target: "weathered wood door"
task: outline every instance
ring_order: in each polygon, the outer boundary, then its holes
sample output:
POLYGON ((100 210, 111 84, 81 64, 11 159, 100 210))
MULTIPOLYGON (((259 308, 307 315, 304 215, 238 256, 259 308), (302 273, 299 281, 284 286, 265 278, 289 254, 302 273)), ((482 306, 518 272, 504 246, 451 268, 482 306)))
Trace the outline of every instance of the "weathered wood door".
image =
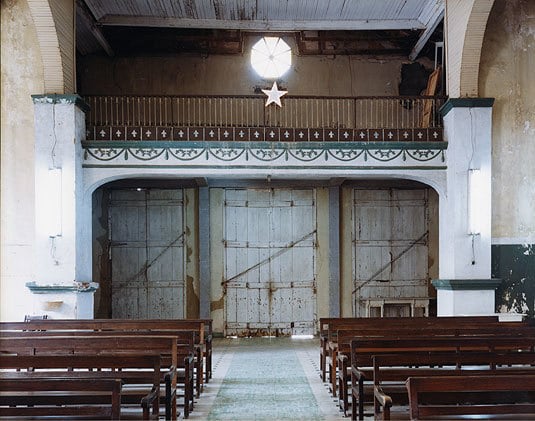
POLYGON ((117 318, 184 318, 185 289, 184 285, 183 190, 130 189, 128 190, 112 190, 110 194, 109 225, 112 283, 112 317, 117 318))
POLYGON ((370 301, 388 303, 395 313, 407 315, 400 306, 428 296, 428 233, 429 229, 428 194, 426 189, 407 190, 395 189, 367 190, 354 188, 353 224, 354 241, 353 254, 353 310, 356 317, 368 316, 370 301))
POLYGON ((226 335, 274 335, 313 334, 316 316, 316 269, 315 256, 316 222, 315 190, 309 189, 227 189, 225 193, 225 251, 226 335))

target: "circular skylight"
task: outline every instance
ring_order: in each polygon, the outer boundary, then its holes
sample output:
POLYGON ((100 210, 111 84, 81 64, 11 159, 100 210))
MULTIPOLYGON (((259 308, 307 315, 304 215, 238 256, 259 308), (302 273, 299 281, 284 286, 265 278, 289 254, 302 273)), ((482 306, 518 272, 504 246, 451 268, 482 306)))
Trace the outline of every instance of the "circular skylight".
POLYGON ((275 79, 281 77, 291 67, 291 48, 285 41, 278 37, 264 37, 253 45, 251 55, 251 64, 255 71, 262 77, 268 79, 275 79))

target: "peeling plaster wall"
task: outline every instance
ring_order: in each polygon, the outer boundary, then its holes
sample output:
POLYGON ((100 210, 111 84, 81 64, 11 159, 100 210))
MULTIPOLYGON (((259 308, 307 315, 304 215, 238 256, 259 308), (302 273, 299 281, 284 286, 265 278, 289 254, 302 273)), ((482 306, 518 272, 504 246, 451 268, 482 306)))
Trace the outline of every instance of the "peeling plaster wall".
POLYGON ((225 299, 222 286, 225 271, 224 266, 225 259, 224 240, 224 189, 216 188, 210 189, 210 241, 211 295, 210 309, 213 320, 213 328, 214 332, 224 332, 224 313, 225 309, 224 305, 225 299))
POLYGON ((186 255, 185 272, 186 306, 185 304, 186 318, 199 318, 200 293, 199 288, 199 252, 198 241, 199 237, 198 204, 198 189, 185 189, 184 192, 185 199, 184 206, 185 241, 186 255))
POLYGON ((503 280, 496 294, 496 310, 523 312, 535 317, 535 198, 535 99, 535 3, 531 0, 511 0, 507 1, 496 1, 490 15, 482 52, 479 85, 481 96, 496 98, 493 109, 492 145, 493 149, 492 210, 492 276, 503 280))
POLYGON ((506 239, 512 239, 510 243, 535 242, 535 234, 535 148, 535 3, 531 0, 513 0, 509 1, 496 1, 490 16, 482 51, 479 87, 481 97, 494 97, 492 137, 493 158, 492 201, 493 205, 492 220, 492 232, 493 242, 506 239))
POLYGON ((317 239, 316 260, 317 258, 316 269, 316 287, 317 291, 316 296, 316 307, 317 319, 324 317, 329 317, 330 276, 329 269, 329 188, 316 188, 316 203, 317 239))
MULTIPOLYGON (((187 94, 208 95, 252 95, 255 86, 269 87, 272 82, 263 80, 255 73, 250 64, 250 47, 256 38, 250 37, 246 39, 244 53, 240 56, 215 55, 204 58, 193 55, 185 55, 154 57, 119 57, 89 56, 80 60, 80 92, 85 95, 109 95, 132 94, 169 95, 187 94)), ((402 58, 382 60, 348 56, 324 57, 297 56, 294 52, 292 68, 278 81, 280 86, 288 90, 291 95, 363 96, 370 95, 397 95, 402 58)), ((289 43, 296 49, 292 42, 288 39, 289 43)))
POLYGON ((34 279, 34 266, 33 245, 35 237, 34 230, 34 111, 31 94, 42 93, 44 89, 42 62, 35 29, 26 0, 2 0, 1 6, 1 135, 1 247, 0 320, 21 320, 28 311, 28 304, 33 298, 25 286, 26 282, 34 279))
POLYGON ((112 314, 111 297, 111 284, 109 280, 111 277, 109 261, 108 257, 109 245, 108 221, 109 215, 108 211, 109 207, 109 191, 101 188, 96 190, 92 196, 92 234, 93 238, 92 245, 92 280, 99 283, 99 288, 95 291, 94 300, 94 318, 111 318, 112 314))

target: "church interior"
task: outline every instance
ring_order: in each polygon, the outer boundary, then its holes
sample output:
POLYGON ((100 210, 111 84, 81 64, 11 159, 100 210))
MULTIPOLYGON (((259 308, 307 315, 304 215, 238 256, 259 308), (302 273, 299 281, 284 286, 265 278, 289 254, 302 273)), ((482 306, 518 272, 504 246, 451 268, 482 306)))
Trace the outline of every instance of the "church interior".
POLYGON ((172 419, 418 419, 501 415, 507 419, 535 415, 535 184, 535 81, 535 3, 531 0, 117 0, 1 0, 1 116, 0 385, 0 416, 172 419))

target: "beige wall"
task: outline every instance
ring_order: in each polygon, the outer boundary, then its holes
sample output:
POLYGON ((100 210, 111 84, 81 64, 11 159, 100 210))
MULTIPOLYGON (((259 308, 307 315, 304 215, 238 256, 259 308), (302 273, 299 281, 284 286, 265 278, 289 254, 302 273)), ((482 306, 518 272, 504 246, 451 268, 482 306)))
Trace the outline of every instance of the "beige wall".
POLYGON ((57 35, 61 60, 63 77, 64 93, 69 93, 76 92, 76 82, 75 78, 76 72, 75 65, 76 67, 75 56, 76 58, 75 45, 75 1, 71 0, 48 0, 53 17, 57 35))
MULTIPOLYGON (((251 68, 250 63, 249 47, 256 38, 247 38, 246 46, 243 55, 215 55, 204 58, 195 55, 158 57, 112 58, 101 56, 86 57, 80 61, 80 93, 85 94, 144 94, 167 95, 179 94, 252 95, 255 86, 269 87, 271 82, 262 80, 251 68)), ((370 95, 397 95, 402 59, 392 59, 378 60, 345 56, 335 57, 300 57, 293 54, 293 68, 279 80, 279 85, 287 89, 291 95, 363 96, 370 95)))
POLYGON ((535 129, 535 3, 531 0, 496 1, 489 18, 488 27, 484 40, 481 61, 479 88, 481 97, 495 97, 493 113, 493 133, 492 228, 493 240, 503 238, 517 239, 514 243, 535 238, 535 129))
POLYGON ((43 68, 36 33, 27 3, 22 0, 2 0, 1 5, 1 169, 1 251, 0 318, 14 317, 18 318, 23 317, 28 308, 26 300, 31 299, 23 283, 33 280, 34 204, 34 136, 33 105, 30 94, 43 93, 43 68))
POLYGON ((447 59, 447 94, 451 97, 478 97, 478 76, 482 44, 488 17, 493 4, 495 0, 446 0, 445 29, 445 35, 447 59))

